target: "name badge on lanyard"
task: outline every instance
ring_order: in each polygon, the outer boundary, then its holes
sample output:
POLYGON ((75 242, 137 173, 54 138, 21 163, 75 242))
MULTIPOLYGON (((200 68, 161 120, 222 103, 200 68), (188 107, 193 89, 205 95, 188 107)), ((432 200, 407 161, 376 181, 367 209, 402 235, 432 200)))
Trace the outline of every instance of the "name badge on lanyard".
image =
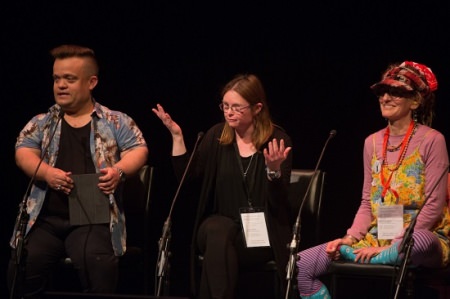
POLYGON ((264 210, 264 208, 258 207, 250 207, 248 208, 241 208, 239 209, 242 227, 245 240, 247 247, 269 247, 270 245, 264 210))
POLYGON ((392 205, 386 206, 381 204, 378 208, 378 239, 388 240, 393 239, 401 233, 403 228, 403 205, 392 205))

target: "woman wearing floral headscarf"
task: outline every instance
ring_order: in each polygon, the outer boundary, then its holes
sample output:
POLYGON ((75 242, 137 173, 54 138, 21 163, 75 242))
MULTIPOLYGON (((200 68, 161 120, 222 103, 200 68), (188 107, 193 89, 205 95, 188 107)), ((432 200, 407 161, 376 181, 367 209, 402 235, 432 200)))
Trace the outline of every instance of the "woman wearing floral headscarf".
POLYGON ((365 140, 363 155, 364 161, 364 180, 361 203, 351 226, 344 237, 301 251, 297 262, 299 291, 302 298, 330 298, 327 288, 317 277, 325 273, 332 260, 345 259, 360 263, 389 264, 398 264, 402 259, 404 254, 400 250, 405 231, 412 221, 416 221, 412 237, 414 241, 410 257, 412 264, 430 267, 440 267, 449 263, 449 241, 450 219, 446 194, 449 160, 444 136, 439 132, 431 128, 435 96, 434 92, 438 86, 436 78, 431 69, 426 66, 415 62, 406 61, 400 64, 392 65, 384 72, 381 81, 371 86, 378 99, 382 116, 388 123, 386 127, 368 136, 365 140), (386 221, 386 215, 395 216, 386 221))

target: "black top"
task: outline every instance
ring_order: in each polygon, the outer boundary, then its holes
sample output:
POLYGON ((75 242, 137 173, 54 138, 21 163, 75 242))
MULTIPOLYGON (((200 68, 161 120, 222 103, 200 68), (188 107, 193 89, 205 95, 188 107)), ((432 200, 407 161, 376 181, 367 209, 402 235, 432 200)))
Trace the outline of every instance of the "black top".
MULTIPOLYGON (((89 139, 91 127, 91 122, 82 127, 78 128, 71 127, 62 117, 61 130, 61 134, 58 155, 55 166, 66 171, 70 171, 74 174, 80 174, 95 173, 96 171, 91 155, 89 139)), ((62 217, 68 219, 69 217, 68 198, 65 193, 49 188, 42 210, 41 215, 53 215, 62 217)))

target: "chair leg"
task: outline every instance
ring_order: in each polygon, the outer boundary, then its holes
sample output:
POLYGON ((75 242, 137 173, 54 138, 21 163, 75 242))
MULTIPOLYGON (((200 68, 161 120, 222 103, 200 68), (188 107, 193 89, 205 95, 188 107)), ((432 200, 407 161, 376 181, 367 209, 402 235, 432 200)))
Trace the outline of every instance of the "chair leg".
POLYGON ((331 277, 330 282, 331 280, 330 287, 330 291, 332 298, 338 298, 337 293, 337 275, 331 275, 331 277))

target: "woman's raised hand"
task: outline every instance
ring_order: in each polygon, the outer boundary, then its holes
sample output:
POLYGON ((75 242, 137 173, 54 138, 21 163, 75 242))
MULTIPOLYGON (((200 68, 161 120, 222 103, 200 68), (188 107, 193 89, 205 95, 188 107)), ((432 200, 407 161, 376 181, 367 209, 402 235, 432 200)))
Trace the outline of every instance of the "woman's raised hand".
POLYGON ((168 129, 172 135, 181 135, 182 131, 180 127, 176 122, 172 120, 171 116, 167 113, 165 111, 163 107, 159 104, 158 105, 157 103, 156 108, 152 108, 152 111, 160 118, 162 122, 168 129))

